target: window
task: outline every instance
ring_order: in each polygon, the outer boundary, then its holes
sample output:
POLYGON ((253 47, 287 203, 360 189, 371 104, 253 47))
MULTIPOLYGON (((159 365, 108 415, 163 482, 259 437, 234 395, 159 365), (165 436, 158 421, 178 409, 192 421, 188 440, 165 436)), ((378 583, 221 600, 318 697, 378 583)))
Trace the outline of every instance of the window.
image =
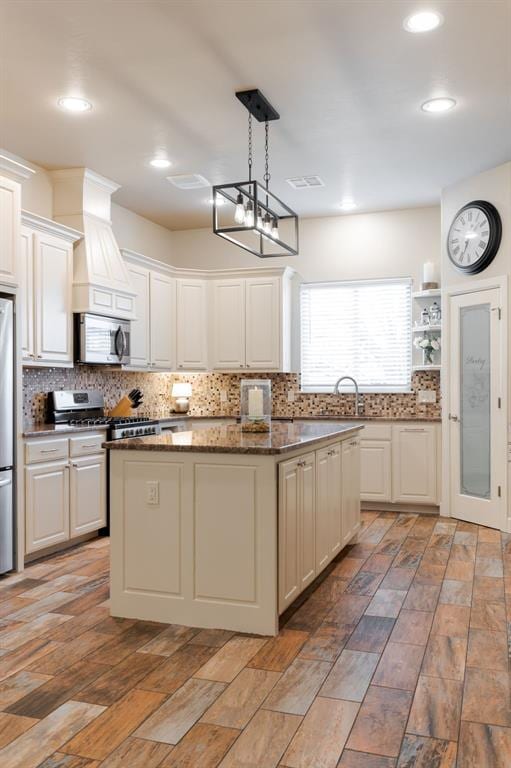
MULTIPOLYGON (((303 392, 332 392, 336 381, 343 375, 354 376, 363 392, 410 392, 411 378, 411 279, 392 280, 340 282, 303 284, 301 288, 301 387, 303 392)), ((352 391, 352 383, 346 382, 346 391, 352 391)))

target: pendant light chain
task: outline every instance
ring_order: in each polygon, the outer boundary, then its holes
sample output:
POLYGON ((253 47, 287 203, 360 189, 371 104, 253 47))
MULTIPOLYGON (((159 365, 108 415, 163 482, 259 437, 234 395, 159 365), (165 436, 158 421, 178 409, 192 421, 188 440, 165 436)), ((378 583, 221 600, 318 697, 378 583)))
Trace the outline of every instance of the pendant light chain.
POLYGON ((253 151, 252 144, 252 115, 249 111, 248 116, 248 161, 249 181, 253 180, 252 179, 253 151))
POLYGON ((269 124, 267 119, 265 122, 265 168, 264 179, 267 190, 269 187, 269 182, 271 177, 269 171, 269 124))

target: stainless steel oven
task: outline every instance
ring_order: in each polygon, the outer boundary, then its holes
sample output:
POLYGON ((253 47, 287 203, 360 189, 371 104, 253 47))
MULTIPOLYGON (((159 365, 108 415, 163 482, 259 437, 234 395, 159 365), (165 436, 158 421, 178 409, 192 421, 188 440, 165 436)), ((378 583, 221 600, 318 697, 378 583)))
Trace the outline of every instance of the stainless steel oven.
POLYGON ((75 314, 75 346, 77 362, 93 364, 130 364, 130 321, 86 313, 75 314))

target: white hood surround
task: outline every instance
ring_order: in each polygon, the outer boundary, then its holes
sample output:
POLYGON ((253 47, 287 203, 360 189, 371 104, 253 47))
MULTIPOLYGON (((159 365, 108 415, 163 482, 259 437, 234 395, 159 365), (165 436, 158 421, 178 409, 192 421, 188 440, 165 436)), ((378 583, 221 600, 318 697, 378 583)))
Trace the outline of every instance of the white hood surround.
POLYGON ((73 313, 90 312, 106 316, 125 319, 135 319, 135 293, 131 285, 129 273, 125 265, 111 227, 111 195, 119 188, 117 184, 86 168, 76 168, 52 171, 55 220, 84 232, 84 237, 77 245, 74 252, 73 313))

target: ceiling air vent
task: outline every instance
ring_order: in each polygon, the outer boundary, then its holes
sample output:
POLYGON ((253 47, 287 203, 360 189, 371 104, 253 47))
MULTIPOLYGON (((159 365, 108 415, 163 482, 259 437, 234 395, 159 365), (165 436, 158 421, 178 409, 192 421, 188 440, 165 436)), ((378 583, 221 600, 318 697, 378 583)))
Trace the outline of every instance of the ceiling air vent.
POLYGON ((167 179, 171 184, 180 189, 187 190, 197 189, 211 186, 210 182, 203 176, 198 174, 186 174, 182 175, 168 176, 167 179))
POLYGON ((295 189, 316 188, 326 186, 322 180, 319 176, 315 175, 310 175, 308 176, 299 176, 290 178, 286 180, 289 185, 295 189))

